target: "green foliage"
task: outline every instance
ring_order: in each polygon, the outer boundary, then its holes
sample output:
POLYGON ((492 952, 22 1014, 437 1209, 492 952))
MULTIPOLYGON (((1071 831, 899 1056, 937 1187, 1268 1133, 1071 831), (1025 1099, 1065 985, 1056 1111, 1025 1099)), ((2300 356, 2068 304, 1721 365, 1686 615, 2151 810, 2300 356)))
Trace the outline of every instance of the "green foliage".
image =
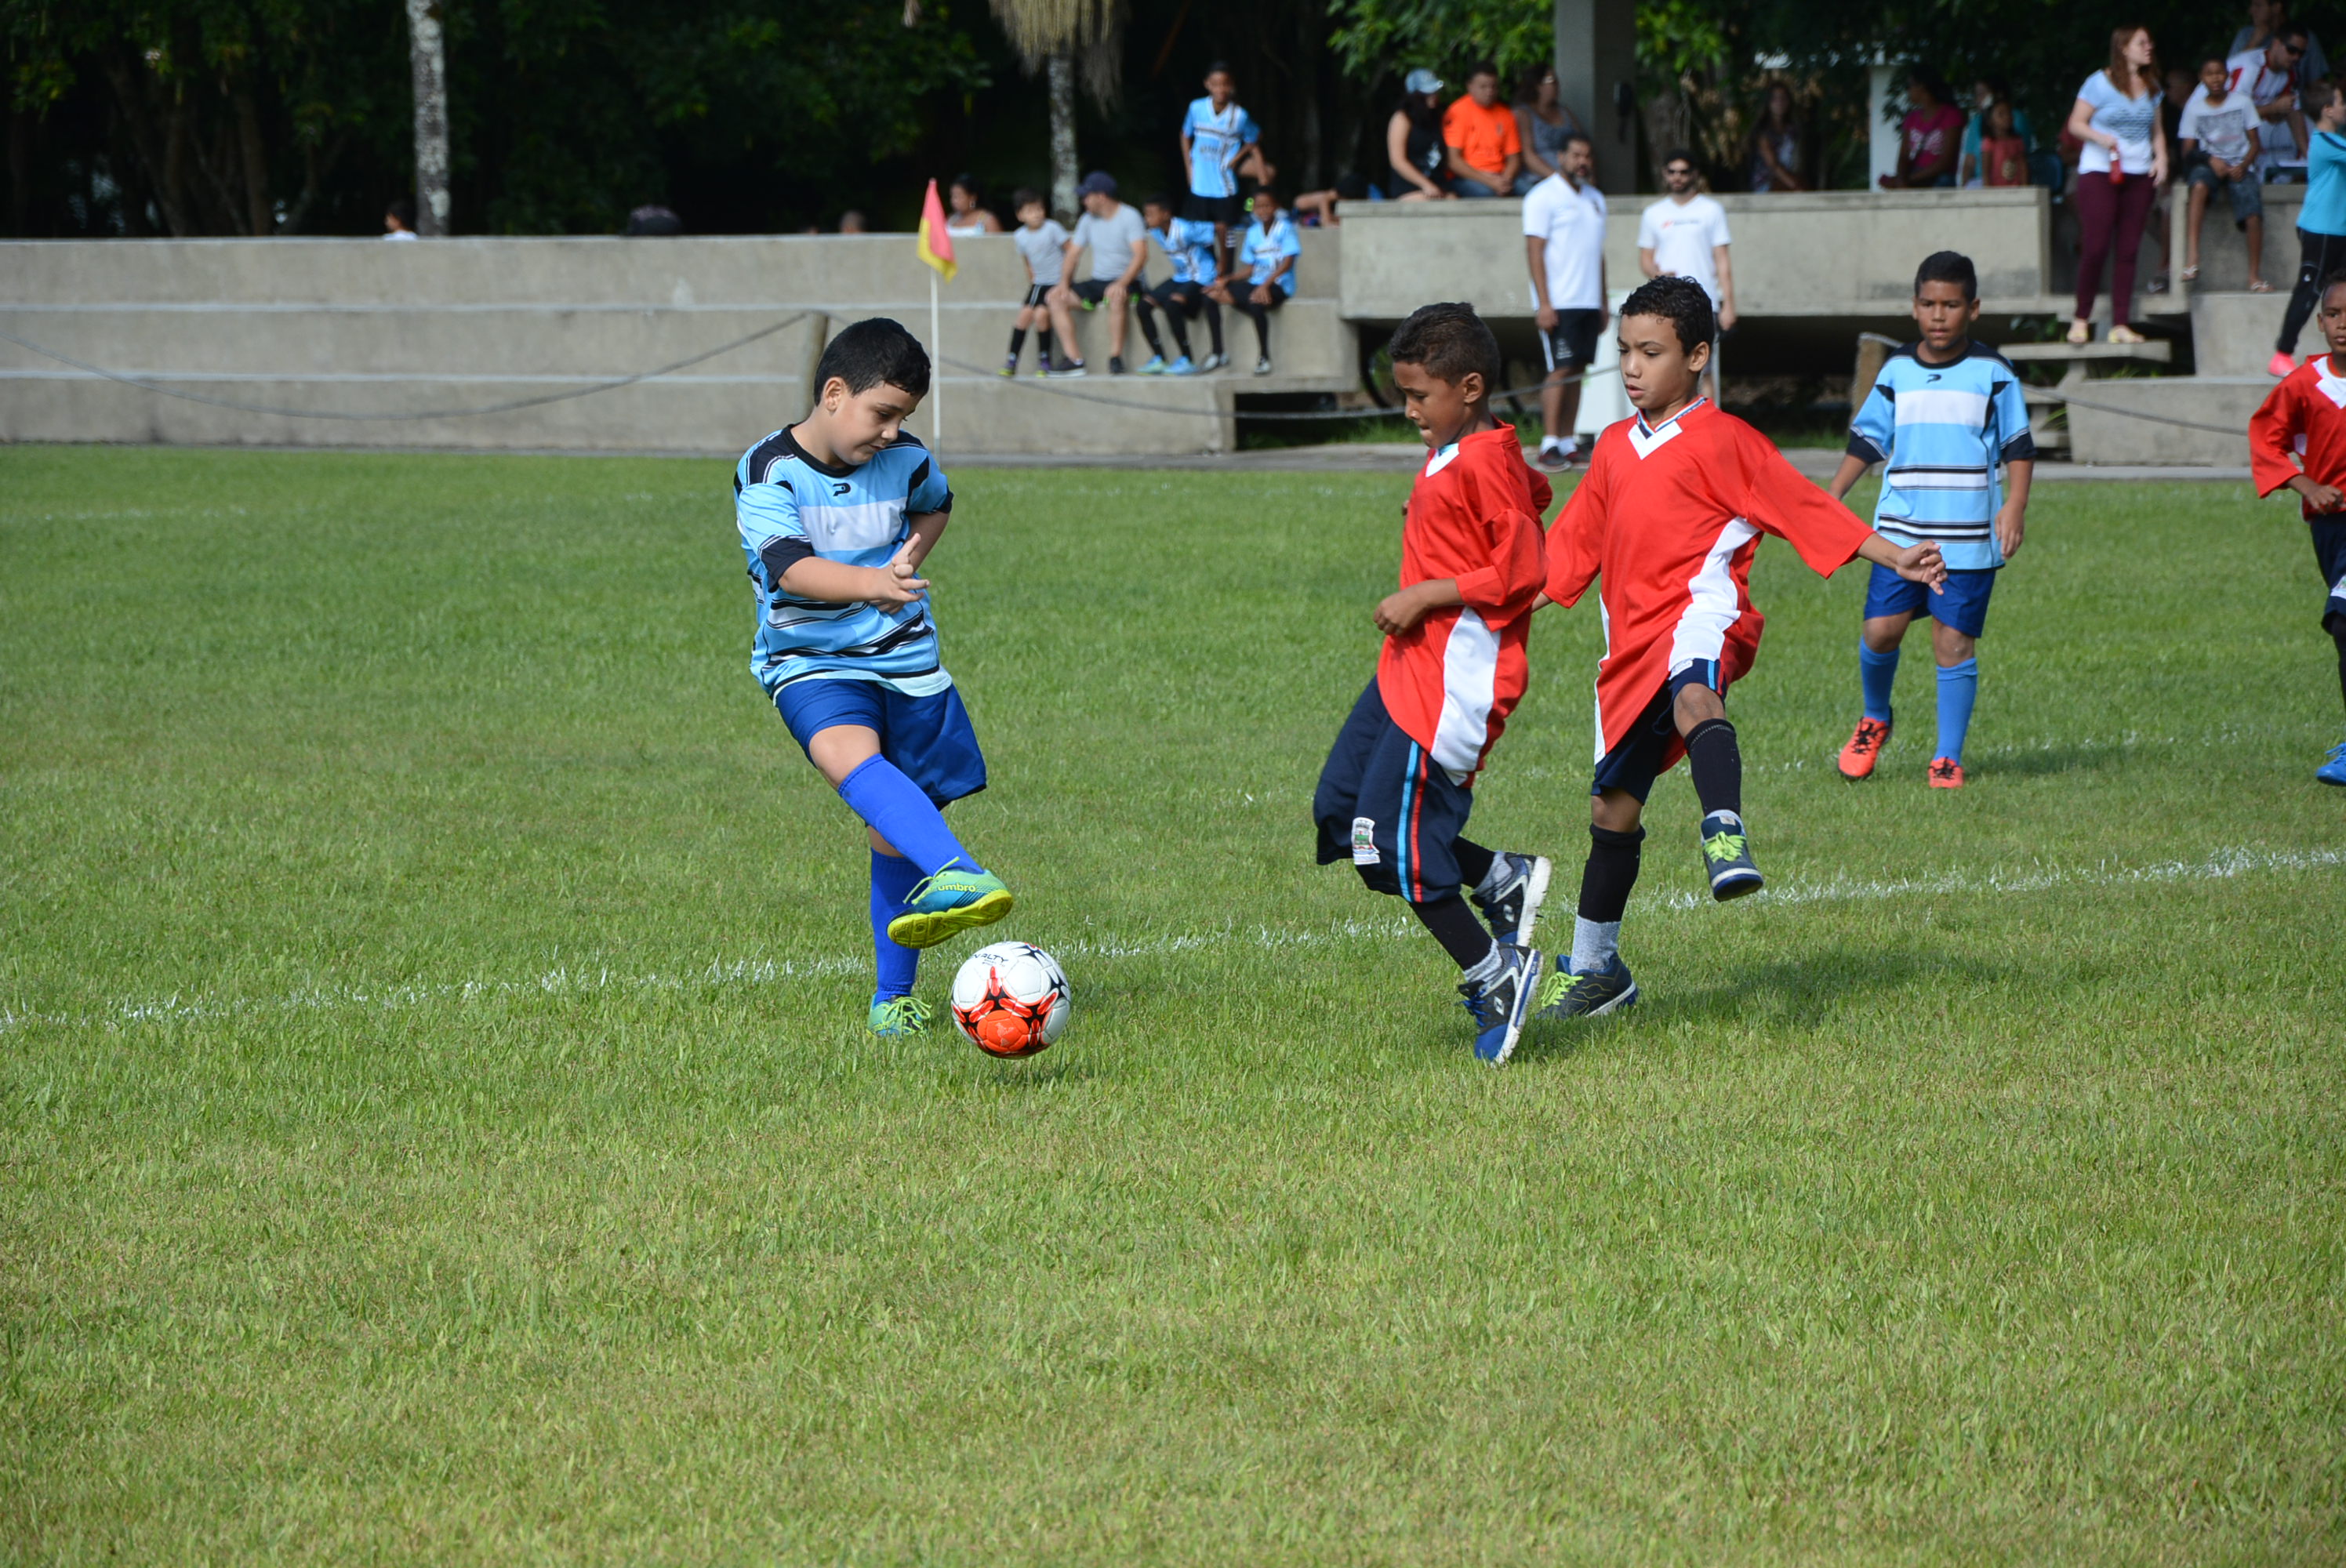
POLYGON ((1551 59, 1554 50, 1552 10, 1539 0, 1329 0, 1328 15, 1339 24, 1330 34, 1331 46, 1348 71, 1371 80, 1400 76, 1423 65, 1463 87, 1463 71, 1480 59, 1495 61, 1507 86, 1522 68, 1551 59))

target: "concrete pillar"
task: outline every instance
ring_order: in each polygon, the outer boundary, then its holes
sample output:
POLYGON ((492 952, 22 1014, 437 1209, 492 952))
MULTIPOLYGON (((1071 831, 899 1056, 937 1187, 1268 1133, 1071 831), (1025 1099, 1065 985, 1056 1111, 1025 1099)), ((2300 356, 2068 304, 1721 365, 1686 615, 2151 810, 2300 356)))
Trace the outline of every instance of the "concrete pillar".
POLYGON ((1877 61, 1869 69, 1868 115, 1869 118, 1869 167, 1866 188, 1880 190, 1880 177, 1896 173, 1902 134, 1898 121, 1889 117, 1889 107, 1904 91, 1903 67, 1877 61))
POLYGON ((1635 0, 1554 0, 1555 66, 1561 99, 1582 122, 1593 138, 1598 187, 1611 196, 1636 192, 1638 180, 1635 102, 1635 0))

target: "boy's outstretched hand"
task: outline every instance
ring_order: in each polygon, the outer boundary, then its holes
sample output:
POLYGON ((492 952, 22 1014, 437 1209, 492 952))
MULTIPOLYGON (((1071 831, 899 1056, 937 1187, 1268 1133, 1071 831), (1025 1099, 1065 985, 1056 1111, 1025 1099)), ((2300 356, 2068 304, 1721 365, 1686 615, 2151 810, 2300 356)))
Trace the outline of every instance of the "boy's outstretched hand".
POLYGON ((1925 584, 1934 591, 1943 593, 1947 573, 1938 545, 1929 542, 1902 548, 1879 533, 1870 534, 1858 551, 1860 556, 1892 570, 1906 580, 1925 584))

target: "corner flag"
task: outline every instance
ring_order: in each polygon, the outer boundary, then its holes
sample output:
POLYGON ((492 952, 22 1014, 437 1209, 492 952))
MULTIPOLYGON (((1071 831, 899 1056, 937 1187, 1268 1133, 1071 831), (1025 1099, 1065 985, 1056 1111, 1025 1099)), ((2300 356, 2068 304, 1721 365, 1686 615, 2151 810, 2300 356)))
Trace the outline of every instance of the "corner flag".
POLYGON ((921 260, 935 270, 948 282, 956 275, 957 265, 951 236, 946 232, 945 215, 935 181, 933 178, 928 185, 918 230, 917 249, 921 260))

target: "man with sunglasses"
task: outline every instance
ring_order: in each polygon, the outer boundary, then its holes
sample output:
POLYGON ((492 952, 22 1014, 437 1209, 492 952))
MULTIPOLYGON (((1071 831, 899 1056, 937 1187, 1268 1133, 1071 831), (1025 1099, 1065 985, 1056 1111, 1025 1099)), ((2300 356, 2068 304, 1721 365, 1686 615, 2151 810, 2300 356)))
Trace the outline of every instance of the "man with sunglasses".
MULTIPOLYGON (((2239 29, 2224 53, 2227 59, 2245 52, 2264 50, 2277 35, 2288 31, 2290 20, 2287 0, 2248 0, 2249 25, 2239 29)), ((2330 67, 2318 36, 2309 30, 2306 38, 2306 51, 2298 63, 2294 79, 2300 95, 2315 82, 2329 77, 2330 67)))
POLYGON ((2255 107, 2259 117, 2261 152, 2257 161, 2256 177, 2261 180, 2277 163, 2302 157, 2309 144, 2305 117, 2298 98, 2297 72, 2307 52, 2308 34, 2302 25, 2288 24, 2281 25, 2263 47, 2237 53, 2227 63, 2229 90, 2244 93, 2255 107))

